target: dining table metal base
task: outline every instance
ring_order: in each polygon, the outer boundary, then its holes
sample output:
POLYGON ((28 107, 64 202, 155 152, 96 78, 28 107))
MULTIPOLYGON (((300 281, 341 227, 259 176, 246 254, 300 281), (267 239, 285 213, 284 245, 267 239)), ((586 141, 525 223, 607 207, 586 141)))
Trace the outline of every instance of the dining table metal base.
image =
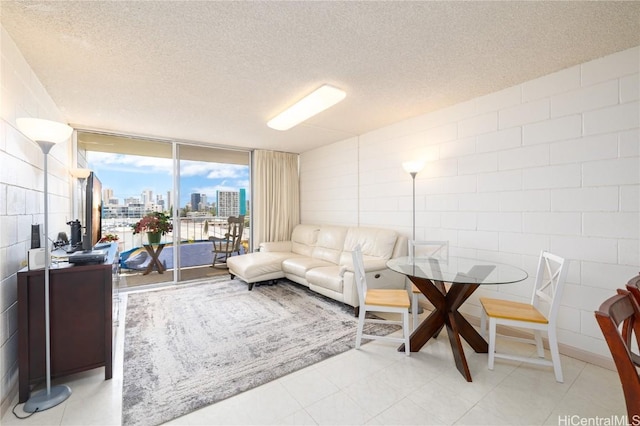
MULTIPOLYGON (((488 353, 488 343, 458 311, 459 307, 468 299, 479 286, 479 284, 462 284, 454 283, 447 289, 442 281, 433 280, 409 275, 410 280, 414 283, 433 305, 435 309, 431 313, 413 332, 410 337, 410 352, 418 352, 427 343, 429 339, 437 337, 441 330, 446 327, 448 336, 455 362, 457 368, 469 383, 472 379, 462 344, 462 338, 473 348, 476 353, 488 353)), ((404 344, 399 347, 397 351, 404 351, 404 344)))

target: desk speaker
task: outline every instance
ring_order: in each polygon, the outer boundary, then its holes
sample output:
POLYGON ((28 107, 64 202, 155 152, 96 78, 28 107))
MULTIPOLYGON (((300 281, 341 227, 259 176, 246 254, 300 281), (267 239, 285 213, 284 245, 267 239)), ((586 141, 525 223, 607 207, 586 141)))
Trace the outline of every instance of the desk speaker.
POLYGON ((35 225, 31 225, 31 249, 41 248, 40 233, 40 225, 38 224, 33 224, 35 225))
POLYGON ((41 269, 45 267, 45 248, 38 248, 36 249, 32 249, 28 250, 28 269, 31 270, 37 269, 41 269))

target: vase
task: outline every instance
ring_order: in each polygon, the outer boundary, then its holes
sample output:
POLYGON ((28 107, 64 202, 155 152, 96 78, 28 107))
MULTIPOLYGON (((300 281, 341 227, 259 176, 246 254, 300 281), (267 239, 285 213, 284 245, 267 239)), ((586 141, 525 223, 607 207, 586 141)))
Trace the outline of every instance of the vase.
POLYGON ((147 232, 147 236, 148 238, 149 244, 159 244, 161 240, 162 234, 159 232, 147 232))

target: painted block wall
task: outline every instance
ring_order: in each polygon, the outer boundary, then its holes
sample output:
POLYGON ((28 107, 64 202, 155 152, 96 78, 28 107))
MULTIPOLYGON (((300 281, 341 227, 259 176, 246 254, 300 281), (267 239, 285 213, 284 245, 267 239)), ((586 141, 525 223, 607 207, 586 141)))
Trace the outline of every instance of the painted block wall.
MULTIPOLYGON (((516 86, 305 153, 301 157, 301 217, 303 223, 330 223, 391 228, 411 238, 413 201, 411 177, 401 169, 403 161, 423 159, 427 166, 416 176, 416 239, 449 240, 453 255, 465 255, 514 264, 533 274, 541 250, 547 250, 571 260, 559 320, 559 340, 565 346, 607 357, 609 353, 593 315, 595 308, 640 271, 640 136, 639 81, 640 47, 636 47, 532 80, 516 86)), ((479 316, 478 296, 489 296, 528 301, 533 277, 521 283, 481 288, 464 306, 465 313, 479 316)))
MULTIPOLYGON (((0 144, 0 183, 0 395, 3 414, 17 391, 18 368, 17 361, 17 273, 26 263, 27 251, 30 247, 30 229, 32 224, 43 224, 44 194, 43 154, 39 146, 22 135, 15 126, 16 117, 32 117, 67 122, 10 37, 0 26, 1 57, 0 62, 0 144)), ((71 154, 71 142, 55 145, 50 152, 48 161, 49 179, 49 222, 50 238, 55 239, 59 231, 69 232, 66 223, 70 218, 70 199, 71 183, 68 171, 71 154)))

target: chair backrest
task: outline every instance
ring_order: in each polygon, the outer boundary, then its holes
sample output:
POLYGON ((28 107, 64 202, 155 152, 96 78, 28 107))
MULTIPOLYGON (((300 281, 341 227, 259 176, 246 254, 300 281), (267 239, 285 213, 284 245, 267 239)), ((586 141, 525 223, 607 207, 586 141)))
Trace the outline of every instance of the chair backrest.
POLYGON ((547 305, 547 318, 550 323, 554 323, 557 315, 568 270, 568 262, 563 258, 545 251, 542 251, 539 259, 531 303, 535 307, 542 310, 541 301, 547 305))
POLYGON ((408 254, 410 259, 419 258, 433 258, 447 262, 449 257, 449 251, 448 253, 449 246, 448 241, 427 241, 411 240, 408 240, 408 254))
POLYGON ((228 219, 228 233, 229 235, 228 239, 232 241, 232 251, 239 251, 243 233, 244 223, 244 215, 239 215, 238 217, 230 216, 228 219))
POLYGON ((639 305, 640 305, 640 274, 629 280, 626 286, 627 290, 632 293, 639 305))
POLYGON ((221 253, 230 253, 239 252, 243 233, 244 221, 244 215, 239 215, 238 217, 232 216, 228 217, 227 224, 227 230, 222 240, 214 237, 208 238, 213 241, 220 241, 214 244, 214 251, 221 253))
POLYGON ((359 306, 364 306, 365 302, 365 296, 367 291, 367 287, 364 263, 361 247, 359 244, 353 248, 352 253, 352 257, 356 284, 359 301, 359 306))
POLYGON ((610 350, 618 372, 626 402, 629 421, 640 418, 640 377, 636 365, 640 366, 640 356, 633 353, 631 349, 632 335, 635 334, 636 342, 640 344, 640 309, 634 297, 630 292, 623 290, 618 290, 618 294, 604 301, 595 313, 596 318, 610 350), (634 363, 635 359, 638 364, 634 363))

